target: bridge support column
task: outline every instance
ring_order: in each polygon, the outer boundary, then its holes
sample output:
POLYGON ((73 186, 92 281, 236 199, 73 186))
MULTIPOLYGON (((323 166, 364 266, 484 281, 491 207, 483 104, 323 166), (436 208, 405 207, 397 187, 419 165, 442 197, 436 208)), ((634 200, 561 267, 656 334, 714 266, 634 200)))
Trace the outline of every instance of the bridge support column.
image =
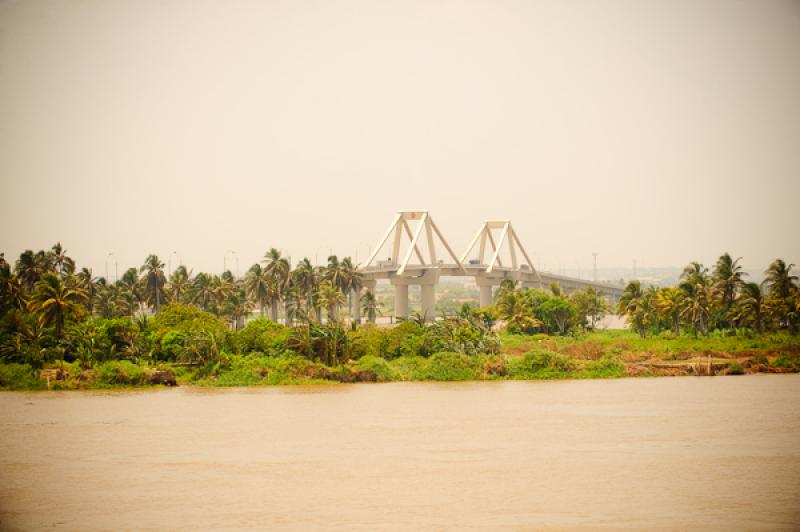
POLYGON ((475 275, 476 284, 479 286, 480 297, 479 301, 480 307, 484 307, 493 304, 493 287, 499 286, 502 279, 501 277, 490 277, 482 275, 475 275))
POLYGON ((432 284, 421 284, 421 315, 425 321, 432 321, 435 317, 435 284, 431 283, 432 284))
POLYGON ((484 307, 492 304, 493 300, 493 289, 491 285, 488 284, 479 286, 480 294, 480 302, 479 300, 480 307, 484 307))
POLYGON ((394 313, 395 319, 408 319, 408 284, 395 284, 394 303, 394 313))

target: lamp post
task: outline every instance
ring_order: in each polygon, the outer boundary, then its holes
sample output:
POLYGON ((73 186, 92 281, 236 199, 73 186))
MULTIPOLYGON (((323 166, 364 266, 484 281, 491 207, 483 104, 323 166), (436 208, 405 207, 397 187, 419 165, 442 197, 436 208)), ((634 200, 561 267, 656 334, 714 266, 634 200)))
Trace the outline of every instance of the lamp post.
POLYGON ((321 247, 317 247, 315 251, 315 266, 320 266, 318 258, 318 254, 319 250, 324 248, 324 246, 319 246, 321 247))
POLYGON ((173 255, 177 255, 177 253, 178 252, 174 251, 169 255, 168 260, 168 276, 171 276, 172 271, 171 266, 171 259, 173 255))
POLYGON ((597 258, 598 254, 597 252, 593 252, 592 254, 593 258, 593 281, 597 283, 597 258))
MULTIPOLYGON (((236 251, 232 250, 227 250, 225 254, 224 261, 224 267, 226 267, 225 259, 229 253, 233 255, 235 259, 236 269, 236 278, 240 277, 239 276, 239 259, 238 254, 236 251)), ((227 268, 224 269, 227 270, 227 268)))
POLYGON ((115 282, 119 281, 118 280, 118 263, 116 257, 113 252, 107 254, 107 256, 105 262, 105 266, 106 280, 108 281, 109 274, 108 271, 108 261, 109 257, 114 257, 115 271, 115 282))

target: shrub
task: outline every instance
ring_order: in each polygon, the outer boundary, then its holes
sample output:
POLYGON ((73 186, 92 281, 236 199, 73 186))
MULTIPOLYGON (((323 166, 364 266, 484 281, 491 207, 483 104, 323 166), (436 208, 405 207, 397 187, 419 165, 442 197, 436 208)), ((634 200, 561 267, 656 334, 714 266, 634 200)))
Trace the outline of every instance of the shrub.
POLYGON ((465 354, 450 352, 441 352, 433 355, 428 359, 426 366, 421 373, 422 380, 451 381, 475 380, 479 378, 479 373, 476 359, 465 354))
POLYGON ((798 364, 798 359, 787 354, 782 353, 773 360, 771 366, 778 368, 782 368, 796 370, 800 367, 800 364, 798 364))
POLYGON ((486 379, 498 378, 506 376, 508 372, 504 358, 497 355, 480 355, 477 360, 481 378, 486 379))
POLYGON ((9 364, 0 364, 0 389, 8 389, 12 390, 27 389, 36 389, 43 388, 44 384, 42 380, 38 378, 35 370, 28 364, 22 364, 13 363, 9 364))
POLYGON ((618 358, 612 355, 606 355, 595 361, 590 361, 586 363, 585 368, 587 376, 592 377, 622 377, 625 373, 625 366, 618 358))
POLYGON ((235 352, 244 354, 252 352, 258 352, 270 354, 278 354, 286 350, 286 341, 290 333, 290 329, 282 325, 265 318, 259 318, 248 322, 244 328, 238 331, 231 333, 229 341, 231 349, 235 352))
POLYGON ((192 305, 171 304, 164 307, 161 313, 149 320, 149 337, 152 343, 156 355, 160 358, 175 360, 187 346, 187 338, 195 338, 199 336, 206 338, 210 336, 214 338, 216 342, 224 343, 228 333, 228 327, 225 321, 192 305))
POLYGON ((111 361, 99 365, 96 369, 96 373, 99 383, 112 386, 117 385, 124 385, 135 386, 144 384, 146 377, 145 370, 141 367, 129 361, 111 361))
POLYGON ((551 378, 575 370, 575 364, 572 360, 565 356, 557 353, 543 350, 535 349, 520 357, 513 358, 508 361, 508 372, 512 377, 533 378, 551 378))
POLYGON ((726 374, 729 375, 740 375, 745 374, 744 369, 740 363, 734 360, 734 361, 730 362, 727 369, 726 374))
MULTIPOLYGON (((354 371, 359 372, 370 373, 374 376, 376 381, 383 382, 397 380, 399 374, 385 359, 371 355, 367 355, 357 360, 353 367, 354 371)), ((361 375, 359 380, 371 380, 365 375, 361 375)))
POLYGON ((428 364, 428 360, 421 356, 402 356, 391 361, 391 365, 397 373, 400 380, 407 381, 424 380, 424 373, 428 364))
POLYGON ((349 332, 349 336, 351 341, 351 358, 357 359, 366 356, 380 357, 384 358, 386 354, 388 345, 388 339, 385 330, 372 323, 368 323, 358 327, 356 330, 349 332))

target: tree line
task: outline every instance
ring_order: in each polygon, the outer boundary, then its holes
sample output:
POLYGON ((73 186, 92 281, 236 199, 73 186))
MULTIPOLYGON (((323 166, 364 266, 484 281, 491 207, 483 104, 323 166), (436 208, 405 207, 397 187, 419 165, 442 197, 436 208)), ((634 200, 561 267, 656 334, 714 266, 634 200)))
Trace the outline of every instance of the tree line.
POLYGON ((760 284, 746 281, 746 273, 739 264, 740 259, 734 259, 726 252, 716 262, 711 271, 700 262, 692 262, 684 268, 677 286, 660 288, 652 286, 644 289, 640 282, 635 280, 628 283, 617 307, 618 314, 626 316, 629 325, 643 337, 649 334, 657 334, 665 330, 671 330, 677 335, 684 331, 705 335, 714 330, 726 330, 733 331, 744 329, 759 333, 774 330, 786 329, 793 333, 797 332, 800 321, 800 290, 797 276, 792 274, 793 264, 788 264, 782 259, 775 259, 765 271, 764 281, 760 284))
MULTIPOLYGON (((352 294, 362 289, 362 279, 349 257, 341 259, 334 255, 328 257, 327 266, 314 266, 306 257, 292 269, 288 260, 276 249, 269 249, 262 261, 251 266, 243 278, 237 278, 228 270, 219 275, 200 272, 195 275, 181 264, 169 276, 165 272, 165 265, 157 255, 149 255, 140 268, 128 268, 116 282, 95 276, 90 268, 76 269, 75 263, 60 244, 55 244, 50 251, 24 251, 13 266, 0 254, 0 303, 3 311, 10 309, 29 310, 41 316, 43 324, 52 324, 70 315, 97 315, 109 319, 126 316, 132 317, 148 309, 157 315, 163 306, 170 303, 192 304, 215 315, 228 319, 235 327, 240 326, 242 318, 257 308, 263 317, 268 309, 271 320, 277 321, 280 305, 284 309, 287 323, 310 321, 322 322, 323 310, 329 319, 335 319, 344 303, 352 304, 352 294), (58 304, 41 305, 49 299, 59 300, 58 304)), ((366 316, 374 321, 379 306, 373 294, 367 292, 360 301, 366 316)))

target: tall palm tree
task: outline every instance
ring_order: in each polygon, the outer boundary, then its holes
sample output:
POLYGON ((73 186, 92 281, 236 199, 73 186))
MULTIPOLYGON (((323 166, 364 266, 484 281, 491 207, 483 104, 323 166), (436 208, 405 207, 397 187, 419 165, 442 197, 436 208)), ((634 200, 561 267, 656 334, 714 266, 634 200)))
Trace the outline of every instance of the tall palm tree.
POLYGON ((291 268, 288 259, 282 257, 281 252, 275 248, 271 248, 265 255, 263 260, 266 272, 271 281, 272 288, 271 292, 271 313, 273 321, 277 321, 278 305, 283 300, 290 281, 291 268))
POLYGON ((343 291, 346 286, 346 274, 341 263, 336 255, 332 255, 328 257, 328 263, 323 274, 323 279, 328 281, 338 289, 343 291))
POLYGON ((144 299, 150 306, 154 308, 156 315, 160 312, 161 301, 165 300, 165 295, 164 288, 166 284, 166 277, 163 269, 165 265, 154 253, 148 256, 139 272, 145 274, 142 280, 143 285, 144 299))
MULTIPOLYGON (((30 310, 36 316, 41 327, 53 326, 56 339, 60 342, 63 338, 66 320, 71 316, 80 316, 84 311, 86 300, 86 294, 79 287, 67 287, 56 274, 46 273, 36 285, 29 304, 30 310)), ((62 349, 61 354, 61 364, 63 372, 64 352, 62 349)))
POLYGON ((728 318, 739 290, 740 290, 743 283, 743 277, 747 275, 739 264, 740 258, 733 260, 729 254, 725 252, 718 260, 714 267, 712 276, 715 287, 721 303, 721 308, 722 320, 725 325, 730 325, 728 318))
POLYGON ((266 270, 262 268, 260 264, 254 264, 248 271, 245 277, 244 285, 247 293, 251 300, 258 304, 261 317, 264 317, 265 307, 269 300, 270 286, 270 280, 266 270))
POLYGON ((764 297, 760 286, 756 283, 744 283, 736 301, 736 305, 737 313, 735 319, 743 325, 749 326, 757 332, 762 332, 764 328, 764 297))
POLYGON ((85 293, 87 297, 87 309, 90 315, 92 314, 94 309, 94 302, 97 296, 98 289, 97 285, 98 279, 94 277, 91 269, 84 267, 78 273, 75 277, 76 277, 77 286, 81 288, 85 293))
POLYGON ((676 335, 680 334, 680 319, 683 306, 683 292, 679 289, 675 287, 670 287, 659 290, 655 304, 659 314, 670 322, 672 330, 676 335))
POLYGON ((24 286, 26 291, 31 292, 34 286, 39 280, 46 270, 45 265, 42 260, 43 256, 38 256, 31 250, 25 250, 20 256, 15 265, 15 272, 20 279, 24 286))
POLYGON ((344 294, 329 280, 324 280, 320 285, 319 296, 320 304, 326 308, 328 323, 337 321, 337 308, 346 301, 344 294))
POLYGON ((198 305, 204 310, 208 310, 214 299, 214 289, 212 276, 204 272, 201 272, 196 275, 192 282, 191 296, 192 302, 198 305))
POLYGON ((304 258, 297 266, 292 273, 293 283, 302 295, 305 303, 305 307, 306 315, 310 317, 312 310, 317 313, 318 320, 319 322, 319 306, 315 305, 316 301, 315 294, 319 286, 320 278, 320 274, 319 269, 313 266, 310 262, 308 258, 304 258))
POLYGON ((782 259, 777 259, 773 261, 765 272, 764 286, 767 288, 770 294, 774 293, 779 299, 786 300, 798 290, 797 284, 798 277, 791 274, 791 270, 796 265, 792 264, 787 265, 782 259))
POLYGON ((700 263, 696 261, 694 261, 687 265, 684 269, 681 276, 681 281, 693 284, 707 284, 707 279, 708 269, 700 263))
POLYGON ((179 265, 169 278, 169 282, 167 286, 167 293, 170 301, 178 303, 184 301, 191 288, 191 284, 190 273, 184 265, 179 265))
POLYGON ((629 282, 625 288, 617 306, 617 313, 626 316, 630 325, 644 338, 647 328, 647 306, 644 300, 644 294, 639 280, 634 280, 629 282))
POLYGON ((72 274, 75 270, 75 261, 66 255, 66 251, 58 241, 47 254, 48 263, 51 269, 57 273, 64 274, 72 274))
POLYGON ((370 290, 366 290, 361 297, 362 312, 366 315, 369 322, 375 324, 377 315, 381 312, 382 305, 377 300, 374 293, 370 290))
POLYGON ((350 309, 353 308, 353 299, 354 293, 357 297, 363 287, 363 276, 354 266, 350 257, 346 257, 341 261, 342 281, 342 286, 340 289, 346 294, 350 309))
POLYGON ((684 295, 684 304, 681 314, 694 329, 695 336, 699 328, 703 335, 707 335, 708 329, 708 319, 712 302, 713 295, 713 291, 710 286, 701 282, 693 284, 687 282, 681 285, 684 295))
POLYGON ((10 264, 4 261, 0 265, 0 315, 11 309, 22 309, 25 305, 25 293, 23 285, 18 276, 11 271, 10 264))
POLYGON ((289 288, 285 291, 284 298, 284 308, 285 312, 286 326, 292 327, 296 320, 304 320, 308 318, 303 307, 301 293, 298 287, 292 283, 290 283, 289 288))

